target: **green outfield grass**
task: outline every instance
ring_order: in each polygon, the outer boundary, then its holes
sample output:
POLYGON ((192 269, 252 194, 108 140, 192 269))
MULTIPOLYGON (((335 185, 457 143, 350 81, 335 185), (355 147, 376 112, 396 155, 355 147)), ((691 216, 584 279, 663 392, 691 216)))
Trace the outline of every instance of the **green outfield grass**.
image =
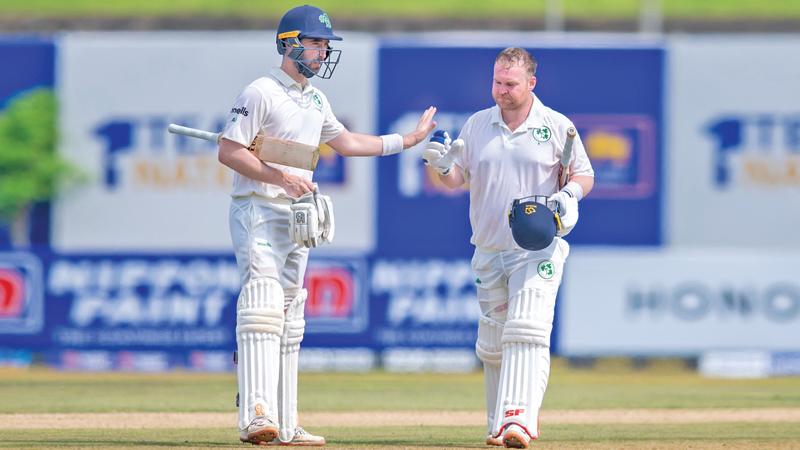
MULTIPOLYGON (((0 371, 0 413, 83 412, 215 412, 232 411, 236 385, 235 374, 168 373, 164 374, 94 374, 57 372, 44 369, 0 371)), ((652 367, 640 370, 631 369, 623 363, 600 366, 593 370, 569 368, 562 360, 555 360, 544 406, 549 409, 648 408, 705 408, 800 407, 800 378, 793 377, 746 380, 705 378, 676 365, 652 367)), ((331 374, 303 373, 300 378, 300 408, 307 411, 400 410, 481 410, 483 406, 483 382, 481 373, 457 374, 400 374, 374 372, 366 374, 335 373, 331 374)))
MULTIPOLYGON (((286 10, 303 2, 284 0, 254 1, 236 0, 53 0, 1 0, 0 5, 0 15, 33 16, 148 16, 210 15, 215 16, 278 17, 286 10)), ((540 18, 545 8, 545 0, 462 0, 434 1, 414 0, 392 1, 342 0, 317 0, 314 4, 327 10, 335 20, 337 16, 356 16, 417 17, 444 16, 452 18, 478 18, 511 16, 517 18, 528 16, 540 18)), ((762 1, 742 0, 661 0, 666 18, 778 18, 783 19, 800 18, 800 2, 793 0, 766 0, 762 1)), ((640 0, 564 0, 567 17, 576 18, 635 18, 639 15, 640 0)))
MULTIPOLYGON (((638 370, 621 361, 604 362, 592 370, 570 368, 560 359, 555 359, 544 407, 546 411, 572 410, 689 409, 732 408, 738 409, 785 408, 800 412, 800 377, 747 380, 710 379, 701 377, 677 363, 658 364, 638 370)), ((115 413, 158 412, 206 412, 236 415, 233 401, 236 385, 234 374, 169 373, 165 374, 105 374, 65 373, 40 368, 28 370, 0 369, 0 414, 106 413, 112 419, 115 413)), ((483 386, 481 374, 396 374, 376 372, 365 374, 300 374, 300 411, 304 412, 420 411, 455 411, 478 412, 483 410, 483 386)), ((686 448, 739 449, 762 448, 777 449, 800 448, 800 420, 750 423, 675 423, 575 424, 543 423, 543 436, 533 448, 557 449, 572 448, 607 449, 634 448, 663 449, 686 448)), ((93 429, 91 425, 60 429, 6 429, 0 422, 0 448, 250 448, 239 443, 233 427, 110 429, 93 429)), ((453 426, 379 426, 315 427, 313 431, 326 435, 332 448, 486 448, 482 442, 484 430, 482 426, 457 424, 453 426)))

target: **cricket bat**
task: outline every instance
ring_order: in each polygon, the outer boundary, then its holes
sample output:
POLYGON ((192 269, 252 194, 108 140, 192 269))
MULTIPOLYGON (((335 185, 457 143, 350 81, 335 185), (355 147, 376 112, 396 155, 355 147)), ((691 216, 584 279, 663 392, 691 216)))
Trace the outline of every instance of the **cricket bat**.
POLYGON ((569 180, 569 168, 572 152, 573 143, 577 133, 575 127, 569 127, 567 131, 567 135, 561 157, 560 162, 561 167, 559 177, 559 189, 563 188, 569 180))
MULTIPOLYGON (((252 152, 261 160, 265 162, 274 163, 312 171, 316 168, 319 158, 319 147, 271 137, 259 133, 248 148, 252 152)), ((210 141, 218 143, 222 133, 216 133, 173 124, 169 124, 168 129, 170 133, 177 134, 210 141)))

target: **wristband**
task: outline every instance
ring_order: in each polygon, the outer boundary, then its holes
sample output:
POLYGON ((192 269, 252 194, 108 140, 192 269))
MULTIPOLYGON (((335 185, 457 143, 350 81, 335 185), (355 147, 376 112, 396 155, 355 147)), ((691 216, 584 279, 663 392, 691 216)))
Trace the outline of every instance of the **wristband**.
POLYGON ((396 134, 381 135, 380 137, 382 141, 382 156, 392 155, 401 152, 403 149, 403 138, 400 134, 396 134))
POLYGON ((566 192, 569 196, 574 198, 579 202, 583 197, 584 193, 581 185, 574 181, 571 181, 565 185, 561 190, 562 192, 566 192))

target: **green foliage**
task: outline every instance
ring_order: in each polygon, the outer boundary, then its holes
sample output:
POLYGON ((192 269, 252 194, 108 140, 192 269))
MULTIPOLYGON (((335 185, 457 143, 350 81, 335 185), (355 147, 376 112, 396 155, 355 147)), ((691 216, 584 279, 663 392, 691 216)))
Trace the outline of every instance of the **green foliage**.
MULTIPOLYGON (((102 2, 94 0, 4 0, 0 2, 0 16, 47 17, 152 17, 156 16, 259 17, 277 19, 288 9, 303 3, 295 0, 246 1, 228 0, 119 0, 102 2)), ((358 18, 381 17, 413 17, 427 19, 440 17, 453 18, 541 18, 546 8, 546 0, 413 0, 395 1, 349 0, 318 0, 311 3, 324 9, 329 13, 336 29, 337 20, 345 17, 358 18)), ((789 19, 800 17, 800 2, 796 0, 773 0, 765 1, 743 0, 661 0, 660 4, 666 18, 712 19, 719 20, 750 18, 789 19)), ((644 0, 562 0, 566 16, 570 18, 619 18, 634 19, 639 16, 644 0)))
POLYGON ((57 108, 55 94, 49 89, 39 88, 22 93, 12 99, 5 110, 0 113, 0 220, 9 221, 34 202, 50 199, 55 193, 60 182, 75 179, 78 175, 78 171, 58 156, 55 149, 57 140, 56 127, 57 108))

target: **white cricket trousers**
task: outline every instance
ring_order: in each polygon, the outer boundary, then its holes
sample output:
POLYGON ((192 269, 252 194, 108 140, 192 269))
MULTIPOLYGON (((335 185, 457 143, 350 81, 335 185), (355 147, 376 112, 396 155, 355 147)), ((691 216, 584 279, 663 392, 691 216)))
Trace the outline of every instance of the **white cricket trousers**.
POLYGON ((564 265, 569 253, 569 243, 557 237, 550 246, 539 251, 475 249, 472 264, 482 316, 479 321, 476 351, 484 364, 488 433, 498 437, 511 423, 521 425, 533 439, 538 436, 538 414, 548 381, 550 360, 549 347, 557 293, 561 282, 564 265))
POLYGON ((303 315, 306 293, 302 286, 308 258, 308 249, 293 242, 289 234, 289 220, 290 208, 287 201, 271 200, 255 196, 233 198, 230 207, 229 226, 242 286, 237 306, 237 348, 238 354, 237 381, 239 389, 239 428, 244 431, 256 417, 265 416, 280 427, 280 438, 288 441, 292 439, 297 423, 297 373, 299 349, 305 326, 303 315))
POLYGON ((252 279, 264 277, 272 278, 279 281, 285 292, 295 292, 302 287, 308 259, 309 249, 295 243, 290 239, 289 226, 290 207, 287 201, 279 199, 269 199, 258 196, 234 197, 231 202, 229 220, 230 232, 242 286, 252 279))

